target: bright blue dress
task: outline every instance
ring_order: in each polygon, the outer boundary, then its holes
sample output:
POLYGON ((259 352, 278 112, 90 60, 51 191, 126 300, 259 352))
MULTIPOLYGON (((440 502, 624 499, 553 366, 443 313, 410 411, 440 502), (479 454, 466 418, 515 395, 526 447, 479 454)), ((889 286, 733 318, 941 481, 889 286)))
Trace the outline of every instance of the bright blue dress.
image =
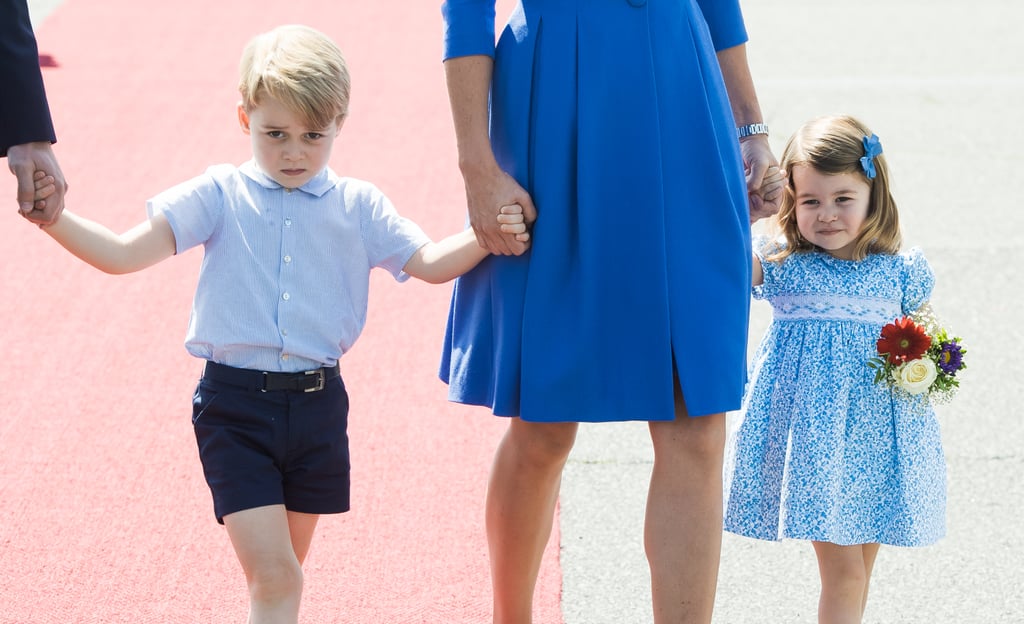
POLYGON ((921 546, 935 542, 945 534, 946 473, 938 422, 926 398, 893 393, 887 386, 873 384, 874 372, 866 363, 875 353, 882 326, 915 310, 930 297, 935 277, 920 250, 896 255, 873 254, 861 261, 844 261, 820 252, 796 253, 779 262, 763 261, 764 285, 755 288, 755 297, 770 301, 774 317, 750 365, 750 380, 738 420, 730 429, 725 468, 725 530, 765 541, 790 538, 829 542, 842 545, 877 543, 902 546, 921 546))
POLYGON ((538 211, 530 252, 522 257, 491 257, 455 283, 440 372, 453 401, 489 406, 495 414, 535 421, 576 421, 670 420, 674 417, 673 372, 676 368, 691 416, 738 409, 745 379, 750 270, 748 205, 735 126, 715 52, 747 40, 737 0, 522 0, 494 46, 494 0, 450 0, 444 4, 446 58, 476 54, 494 56, 491 117, 491 140, 500 165, 530 192, 538 211))

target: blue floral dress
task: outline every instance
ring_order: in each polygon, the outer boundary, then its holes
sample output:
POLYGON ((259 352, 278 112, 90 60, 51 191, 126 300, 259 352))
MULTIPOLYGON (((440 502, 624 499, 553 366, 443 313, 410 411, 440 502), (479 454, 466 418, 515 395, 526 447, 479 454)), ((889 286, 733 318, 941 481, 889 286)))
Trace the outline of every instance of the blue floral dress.
POLYGON ((725 530, 742 535, 767 540, 790 538, 829 542, 842 545, 874 543, 917 547, 935 542, 945 534, 945 463, 937 420, 927 399, 895 394, 885 386, 873 384, 874 372, 867 364, 884 324, 913 311, 929 299, 935 277, 919 249, 896 255, 871 255, 860 261, 840 260, 822 252, 796 253, 777 263, 763 259, 768 245, 757 251, 764 270, 764 284, 754 288, 754 297, 770 301, 774 317, 750 365, 750 375, 739 419, 730 430, 725 469, 725 530))

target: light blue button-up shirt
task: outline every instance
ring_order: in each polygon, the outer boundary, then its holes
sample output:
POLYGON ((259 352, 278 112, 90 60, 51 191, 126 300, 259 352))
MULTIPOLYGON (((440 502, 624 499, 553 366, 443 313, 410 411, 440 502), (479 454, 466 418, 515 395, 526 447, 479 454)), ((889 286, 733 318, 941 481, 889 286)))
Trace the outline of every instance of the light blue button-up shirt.
POLYGON ((381 191, 368 182, 340 177, 327 168, 297 190, 283 188, 250 161, 242 166, 220 165, 151 199, 147 204, 148 214, 164 213, 174 233, 177 254, 200 244, 205 248, 185 344, 189 354, 225 365, 258 370, 293 372, 334 365, 356 340, 365 325, 370 270, 374 267, 386 268, 399 282, 409 277, 401 270, 416 250, 430 240, 416 224, 400 216, 381 191))

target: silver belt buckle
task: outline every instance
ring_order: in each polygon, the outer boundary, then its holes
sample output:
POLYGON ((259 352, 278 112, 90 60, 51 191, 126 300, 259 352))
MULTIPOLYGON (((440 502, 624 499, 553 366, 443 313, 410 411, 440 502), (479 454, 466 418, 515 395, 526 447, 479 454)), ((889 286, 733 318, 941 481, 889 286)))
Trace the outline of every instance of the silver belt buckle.
POLYGON ((304 390, 306 393, 319 391, 324 389, 325 385, 325 377, 324 370, 321 368, 313 370, 307 371, 306 370, 305 375, 317 375, 316 386, 304 390))

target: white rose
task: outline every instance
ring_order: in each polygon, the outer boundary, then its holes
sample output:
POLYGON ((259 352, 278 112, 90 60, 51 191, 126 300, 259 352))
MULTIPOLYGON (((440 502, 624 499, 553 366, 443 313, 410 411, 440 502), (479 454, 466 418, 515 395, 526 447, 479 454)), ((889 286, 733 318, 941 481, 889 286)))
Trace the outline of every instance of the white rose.
POLYGON ((917 395, 927 392, 937 376, 937 369, 935 364, 931 359, 923 358, 908 362, 900 366, 892 372, 893 377, 899 387, 910 394, 917 395))

